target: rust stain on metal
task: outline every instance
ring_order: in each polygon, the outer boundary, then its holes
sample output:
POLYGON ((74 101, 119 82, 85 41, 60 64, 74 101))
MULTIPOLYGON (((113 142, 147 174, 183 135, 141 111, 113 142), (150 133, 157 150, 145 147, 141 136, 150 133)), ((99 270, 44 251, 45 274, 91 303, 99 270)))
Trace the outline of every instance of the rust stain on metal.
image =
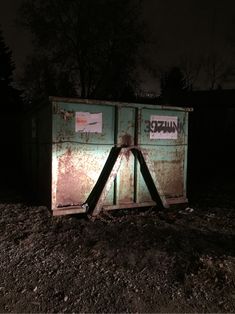
POLYGON ((98 158, 93 152, 86 151, 85 149, 82 151, 78 150, 74 150, 72 147, 68 147, 64 154, 58 157, 58 171, 56 187, 56 202, 57 206, 79 205, 84 203, 95 183, 98 178, 99 174, 102 169, 104 160, 106 156, 102 155, 98 158))
POLYGON ((139 195, 138 196, 139 198, 139 202, 148 202, 152 201, 151 195, 150 194, 146 186, 143 183, 143 185, 139 191, 139 195))
POLYGON ((56 141, 61 142, 69 140, 72 138, 73 138, 74 134, 73 131, 69 130, 71 131, 67 131, 66 129, 66 132, 62 126, 58 131, 56 138, 56 141))
POLYGON ((93 182, 86 174, 82 169, 76 169, 71 159, 71 153, 69 150, 66 155, 61 157, 59 160, 59 169, 58 173, 57 192, 57 204, 61 206, 74 205, 81 203, 84 196, 89 188, 93 183, 93 182))
POLYGON ((123 158, 121 168, 120 166, 119 175, 119 195, 118 199, 120 204, 125 204, 132 203, 134 200, 134 158, 132 154, 131 150, 127 149, 125 153, 125 158, 123 158))
POLYGON ((73 119, 75 116, 75 112, 73 111, 68 111, 61 109, 60 108, 59 113, 63 120, 67 121, 73 119))
MULTIPOLYGON (((156 151, 153 150, 152 152, 146 149, 142 149, 141 152, 147 167, 149 171, 158 194, 160 198, 159 202, 161 202, 163 207, 168 208, 169 205, 166 199, 162 186, 162 184, 157 176, 156 177, 155 168, 156 168, 154 163, 153 161, 155 157, 156 159, 156 151)), ((150 190, 149 192, 144 185, 141 185, 140 196, 141 201, 145 200, 146 201, 147 201, 153 198, 151 196, 150 194, 150 190)))
POLYGON ((71 152, 71 147, 68 147, 67 151, 67 155, 70 156, 71 156, 72 150, 71 152))
POLYGON ((88 143, 90 138, 90 133, 86 132, 84 133, 80 133, 81 135, 81 139, 85 141, 85 143, 88 143))
POLYGON ((182 160, 174 160, 172 161, 162 161, 154 162, 156 175, 161 185, 165 195, 170 198, 174 197, 178 197, 182 196, 183 190, 183 175, 182 166, 183 168, 182 160))
POLYGON ((121 136, 121 141, 120 145, 123 147, 128 147, 132 145, 133 145, 133 137, 129 134, 127 133, 121 136))
POLYGON ((114 165, 110 175, 100 196, 99 200, 96 205, 92 215, 95 216, 99 214, 102 209, 103 205, 105 205, 104 202, 106 198, 114 180, 116 177, 118 172, 121 165, 121 162, 123 158, 124 154, 124 152, 120 152, 114 165))

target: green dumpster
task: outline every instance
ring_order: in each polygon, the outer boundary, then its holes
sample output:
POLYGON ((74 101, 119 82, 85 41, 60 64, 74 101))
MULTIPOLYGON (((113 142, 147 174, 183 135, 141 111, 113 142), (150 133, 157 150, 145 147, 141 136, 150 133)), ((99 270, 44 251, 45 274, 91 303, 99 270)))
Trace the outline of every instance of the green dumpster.
POLYGON ((51 111, 52 135, 47 141, 51 144, 51 207, 54 215, 59 215, 89 212, 93 215, 97 215, 101 211, 125 208, 125 209, 152 206, 160 206, 167 207, 174 204, 187 202, 186 187, 187 167, 188 131, 188 115, 191 109, 187 108, 141 104, 79 99, 74 99, 50 97, 51 111))

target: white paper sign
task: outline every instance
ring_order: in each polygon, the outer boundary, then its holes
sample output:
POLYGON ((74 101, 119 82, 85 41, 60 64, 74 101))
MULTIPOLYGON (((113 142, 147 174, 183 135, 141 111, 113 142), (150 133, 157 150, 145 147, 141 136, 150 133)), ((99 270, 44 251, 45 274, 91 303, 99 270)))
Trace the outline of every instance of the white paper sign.
POLYGON ((98 113, 80 112, 76 112, 75 121, 75 130, 76 132, 91 133, 102 133, 102 113, 98 113))
POLYGON ((178 117, 174 116, 164 116, 152 115, 150 118, 150 139, 177 139, 178 137, 178 117))

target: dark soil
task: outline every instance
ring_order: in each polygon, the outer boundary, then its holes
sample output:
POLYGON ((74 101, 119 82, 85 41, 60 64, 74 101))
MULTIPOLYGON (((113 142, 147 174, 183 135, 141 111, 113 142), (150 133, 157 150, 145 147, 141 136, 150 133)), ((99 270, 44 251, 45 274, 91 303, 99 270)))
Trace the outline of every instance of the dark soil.
POLYGON ((69 216, 54 218, 45 206, 28 206, 22 202, 16 203, 3 202, 0 207, 0 312, 34 313, 43 312, 117 312, 139 312, 143 313, 172 312, 235 312, 235 218, 233 190, 230 186, 226 189, 211 188, 211 194, 205 191, 199 196, 195 194, 189 208, 173 209, 168 212, 159 212, 153 209, 145 211, 122 211, 103 216, 93 222, 83 217, 69 216))

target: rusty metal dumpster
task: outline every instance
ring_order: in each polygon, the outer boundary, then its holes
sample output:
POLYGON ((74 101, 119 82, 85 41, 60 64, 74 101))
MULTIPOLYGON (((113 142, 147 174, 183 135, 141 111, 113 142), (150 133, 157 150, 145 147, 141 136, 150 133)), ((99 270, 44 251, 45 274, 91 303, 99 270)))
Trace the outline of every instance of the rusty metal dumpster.
POLYGON ((134 208, 158 205, 166 207, 172 204, 187 202, 186 189, 187 165, 188 130, 188 115, 191 108, 185 108, 92 100, 59 98, 50 98, 52 109, 52 137, 46 142, 51 142, 51 207, 54 215, 59 215, 89 212, 96 216, 101 210, 108 210, 124 208, 134 208))

